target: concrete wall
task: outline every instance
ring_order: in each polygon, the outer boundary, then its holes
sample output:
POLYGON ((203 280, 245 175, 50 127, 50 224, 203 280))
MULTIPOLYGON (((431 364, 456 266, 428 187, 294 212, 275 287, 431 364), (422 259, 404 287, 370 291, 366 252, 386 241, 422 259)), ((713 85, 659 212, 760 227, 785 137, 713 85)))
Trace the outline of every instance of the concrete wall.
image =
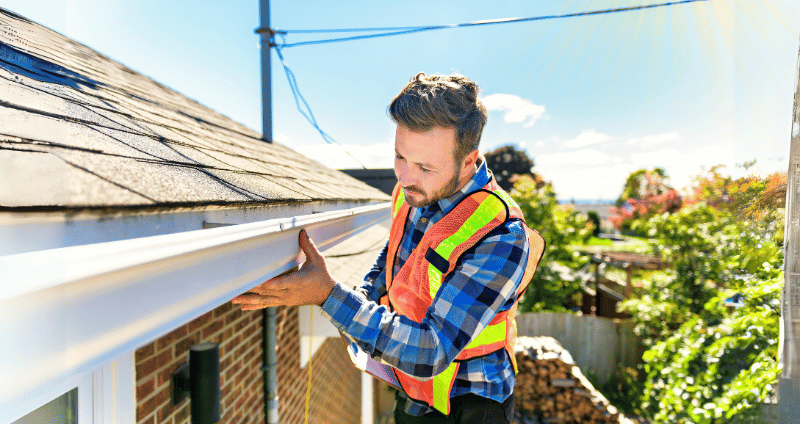
POLYGON ((569 351, 576 363, 585 372, 590 371, 597 375, 601 382, 607 381, 620 364, 626 367, 635 367, 640 360, 643 352, 640 341, 633 332, 634 322, 630 319, 611 319, 587 315, 578 316, 573 314, 544 312, 546 313, 529 313, 518 315, 516 319, 519 336, 547 336, 555 338, 569 351))

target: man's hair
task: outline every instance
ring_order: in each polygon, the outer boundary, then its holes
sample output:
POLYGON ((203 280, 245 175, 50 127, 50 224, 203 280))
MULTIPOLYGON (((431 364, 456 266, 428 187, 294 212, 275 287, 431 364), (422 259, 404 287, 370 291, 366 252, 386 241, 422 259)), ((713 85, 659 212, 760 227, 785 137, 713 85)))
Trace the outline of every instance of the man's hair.
POLYGON ((487 109, 477 98, 481 87, 463 75, 453 74, 448 76, 436 75, 427 75, 422 72, 413 77, 410 81, 392 101, 388 109, 391 119, 397 124, 402 125, 415 132, 425 132, 435 127, 455 127, 456 133, 455 159, 460 162, 470 151, 478 149, 482 131, 488 117, 487 109))

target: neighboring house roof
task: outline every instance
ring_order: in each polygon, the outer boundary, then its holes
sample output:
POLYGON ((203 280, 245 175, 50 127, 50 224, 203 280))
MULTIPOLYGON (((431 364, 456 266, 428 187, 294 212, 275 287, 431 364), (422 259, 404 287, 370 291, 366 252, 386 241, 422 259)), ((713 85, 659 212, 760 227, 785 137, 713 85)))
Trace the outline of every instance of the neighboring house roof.
POLYGON ((397 183, 397 179, 393 168, 372 168, 370 169, 339 169, 343 172, 362 181, 380 190, 389 195, 391 195, 394 188, 397 183))
POLYGON ((589 211, 593 211, 597 213, 600 218, 604 220, 609 218, 612 214, 611 210, 615 205, 611 203, 577 203, 573 204, 567 203, 565 205, 570 207, 577 212, 584 213, 588 213, 589 211))
POLYGON ((266 204, 309 201, 390 200, 387 195, 341 172, 330 169, 280 144, 263 142, 260 134, 58 33, 0 8, 0 131, 0 160, 4 183, 0 187, 0 207, 14 210, 107 208, 266 204))

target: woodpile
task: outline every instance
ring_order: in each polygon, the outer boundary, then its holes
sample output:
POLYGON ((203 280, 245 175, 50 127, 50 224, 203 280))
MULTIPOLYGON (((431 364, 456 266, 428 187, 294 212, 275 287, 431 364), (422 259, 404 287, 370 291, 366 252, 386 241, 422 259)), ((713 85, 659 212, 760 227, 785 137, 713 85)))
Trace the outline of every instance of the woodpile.
POLYGON ((515 354, 519 369, 514 390, 516 412, 515 417, 515 424, 612 424, 624 424, 631 423, 595 389, 575 364, 570 354, 555 339, 548 337, 518 337, 516 341, 515 354))

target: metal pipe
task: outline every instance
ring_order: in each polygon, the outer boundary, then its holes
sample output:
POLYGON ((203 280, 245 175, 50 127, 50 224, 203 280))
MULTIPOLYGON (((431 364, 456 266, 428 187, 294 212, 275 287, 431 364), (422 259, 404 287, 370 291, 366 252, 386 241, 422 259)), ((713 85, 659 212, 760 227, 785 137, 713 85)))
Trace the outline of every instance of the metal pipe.
POLYGON ((277 390, 277 362, 276 347, 277 343, 276 336, 276 307, 264 308, 263 315, 264 349, 264 382, 265 412, 267 424, 277 424, 279 421, 279 406, 277 390))
MULTIPOLYGON (((272 143, 272 39, 274 35, 269 20, 269 0, 261 0, 260 4, 261 12, 261 28, 255 31, 261 36, 261 138, 268 143, 272 143)), ((275 325, 275 307, 264 309, 263 325, 264 339, 264 413, 267 419, 267 424, 278 424, 278 359, 275 352, 277 341, 275 325)))
POLYGON ((274 33, 270 29, 270 4, 269 0, 261 0, 260 5, 260 27, 256 32, 260 34, 262 83, 262 137, 264 141, 272 143, 272 102, 271 57, 271 50, 274 33))
MULTIPOLYGON (((264 361, 264 388, 265 414, 267 424, 277 424, 279 420, 279 400, 277 391, 276 322, 276 307, 265 308, 263 315, 264 361)), ((262 83, 262 139, 270 144, 273 138, 272 117, 272 90, 271 67, 271 50, 274 34, 270 26, 270 0, 260 0, 260 28, 256 32, 260 34, 262 83)))

